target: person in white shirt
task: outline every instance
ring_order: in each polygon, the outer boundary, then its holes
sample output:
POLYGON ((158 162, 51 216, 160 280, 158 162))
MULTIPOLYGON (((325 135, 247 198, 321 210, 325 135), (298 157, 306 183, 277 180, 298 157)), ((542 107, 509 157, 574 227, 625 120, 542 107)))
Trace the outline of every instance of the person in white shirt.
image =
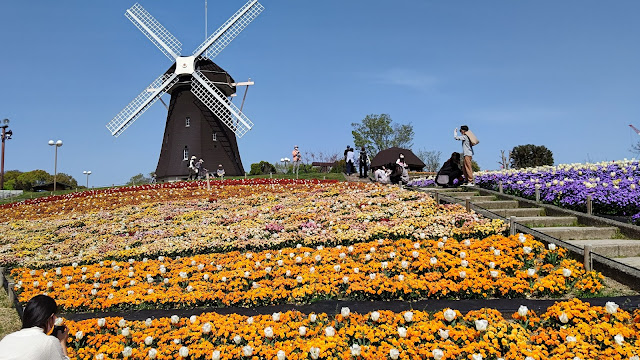
POLYGON ((22 322, 22 329, 6 336, 0 342, 0 360, 70 360, 67 354, 66 343, 69 331, 66 326, 56 327, 61 329, 54 335, 47 335, 53 330, 56 319, 57 305, 54 299, 45 295, 38 295, 30 299, 24 310, 22 322))
POLYGON ((390 182, 390 172, 392 172, 384 167, 377 169, 374 173, 376 182, 378 182, 384 184, 389 184, 390 182))
POLYGON ((353 173, 355 172, 354 165, 354 149, 350 147, 349 148, 346 154, 346 168, 347 176, 349 176, 353 173))
POLYGON ((219 164, 217 169, 216 174, 218 177, 223 178, 225 174, 225 171, 222 164, 219 164))

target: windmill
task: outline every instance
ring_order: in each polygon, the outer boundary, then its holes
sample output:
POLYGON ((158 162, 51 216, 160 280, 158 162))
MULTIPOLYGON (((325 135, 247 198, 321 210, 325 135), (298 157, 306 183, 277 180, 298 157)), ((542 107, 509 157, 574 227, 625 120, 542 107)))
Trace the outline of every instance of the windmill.
POLYGON ((263 11, 264 7, 256 0, 250 0, 232 16, 188 56, 180 56, 181 43, 151 15, 137 3, 125 12, 125 16, 131 20, 174 64, 164 73, 157 78, 106 125, 113 136, 118 137, 156 101, 166 92, 171 95, 160 155, 156 171, 157 181, 167 181, 185 178, 188 173, 189 157, 194 156, 204 159, 205 165, 210 167, 222 164, 227 175, 243 175, 244 171, 238 150, 236 137, 241 137, 253 127, 253 123, 228 98, 235 93, 235 85, 249 85, 253 83, 235 83, 229 74, 212 61, 245 27, 263 11))

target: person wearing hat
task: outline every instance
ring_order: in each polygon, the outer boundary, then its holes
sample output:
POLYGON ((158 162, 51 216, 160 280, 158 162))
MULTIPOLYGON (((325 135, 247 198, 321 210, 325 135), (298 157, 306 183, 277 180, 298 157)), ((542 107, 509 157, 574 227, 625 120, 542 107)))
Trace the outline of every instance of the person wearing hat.
POLYGON ((473 181, 473 172, 471 164, 472 158, 474 153, 470 138, 465 134, 469 130, 468 126, 464 125, 460 127, 460 131, 461 135, 458 137, 458 130, 454 128, 454 138, 457 140, 462 141, 463 157, 463 171, 465 179, 463 186, 474 186, 473 181))
POLYGON ((292 173, 296 174, 297 176, 299 168, 301 159, 301 153, 300 153, 298 145, 295 145, 293 150, 292 153, 292 158, 293 164, 292 173))
POLYGON ((195 164, 197 179, 201 179, 205 176, 206 172, 206 170, 203 166, 203 159, 199 159, 195 164))
POLYGON ((225 174, 225 171, 222 164, 219 164, 217 169, 216 174, 218 177, 223 178, 225 174))
POLYGON ((189 166, 189 180, 193 180, 197 178, 198 171, 196 167, 196 156, 192 156, 190 159, 189 166))

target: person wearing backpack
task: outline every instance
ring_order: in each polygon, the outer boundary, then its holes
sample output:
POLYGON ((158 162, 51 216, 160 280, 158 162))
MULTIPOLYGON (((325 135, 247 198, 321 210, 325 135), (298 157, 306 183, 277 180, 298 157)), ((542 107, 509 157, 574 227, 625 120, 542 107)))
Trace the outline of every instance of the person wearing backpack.
POLYGON ((469 129, 467 125, 460 126, 460 131, 461 135, 459 137, 457 128, 454 129, 454 139, 462 141, 463 155, 463 171, 465 178, 464 184, 461 186, 474 186, 473 181, 473 172, 471 164, 474 153, 473 146, 478 144, 479 142, 473 133, 469 129))

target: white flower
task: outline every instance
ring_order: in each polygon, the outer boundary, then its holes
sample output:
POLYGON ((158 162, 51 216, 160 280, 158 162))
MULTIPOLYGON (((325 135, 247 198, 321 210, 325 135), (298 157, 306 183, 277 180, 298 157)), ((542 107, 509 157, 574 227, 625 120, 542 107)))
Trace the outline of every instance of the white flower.
POLYGON ((350 246, 346 249, 350 252, 353 252, 354 251, 354 247, 352 246, 350 246))
POLYGON ((490 272, 491 277, 495 278, 498 277, 499 273, 498 271, 493 270, 491 271, 490 272))
POLYGON ((127 347, 126 346, 122 352, 124 358, 127 358, 131 356, 132 354, 132 348, 128 346, 127 347))
POLYGON ((56 319, 54 323, 55 326, 61 326, 64 322, 65 319, 63 317, 60 317, 56 318, 56 319))
POLYGON ((365 256, 365 260, 368 261, 370 261, 372 257, 371 256, 370 254, 366 254, 365 256))
POLYGON ((430 264, 432 265, 436 265, 438 261, 436 257, 431 257, 430 260, 430 264))
POLYGON ((151 359, 155 359, 157 355, 157 350, 153 348, 149 350, 148 354, 148 358, 151 359))
POLYGON ((75 334, 75 338, 78 340, 80 340, 84 337, 84 333, 81 331, 77 331, 75 334))
MULTIPOLYGON (((341 313, 343 317, 347 317, 349 313, 349 308, 346 308, 343 307, 341 311, 341 313), (346 310, 347 312, 345 316, 345 308, 346 310)), ((309 317, 309 321, 313 323, 316 322, 317 318, 317 315, 315 314, 310 314, 309 317)))
POLYGON ((273 313, 272 316, 273 321, 278 322, 279 322, 281 317, 281 313, 279 312, 275 312, 277 313, 273 313))
POLYGON ((449 330, 447 329, 439 329, 439 336, 443 339, 441 340, 445 340, 449 338, 449 330))
POLYGON ((252 356, 253 354, 253 349, 252 347, 247 345, 242 348, 243 355, 246 357, 252 356))
POLYGON ((567 278, 571 276, 572 272, 570 269, 564 268, 562 270, 562 275, 567 278))
POLYGON ((518 308, 518 312, 519 316, 523 317, 527 316, 528 312, 528 308, 526 306, 522 305, 518 308))
POLYGON ((420 254, 418 251, 413 251, 412 254, 413 258, 418 258, 420 254))
POLYGON ((444 246, 444 242, 438 242, 437 245, 438 248, 443 248, 444 246))
POLYGON ((144 339, 144 343, 148 346, 150 346, 153 342, 153 338, 152 336, 148 336, 144 339))
POLYGON ((618 345, 622 345, 624 341, 624 336, 622 334, 618 334, 614 336, 614 340, 618 345))
POLYGON ((398 280, 402 282, 403 280, 404 282, 404 278, 405 278, 403 274, 399 274, 398 276, 398 280))
POLYGON ((481 354, 477 353, 472 355, 472 360, 482 360, 483 358, 481 354))
POLYGON ((406 338, 407 334, 407 329, 403 327, 398 327, 397 329, 399 337, 404 338, 406 338))
POLYGON ((302 283, 303 281, 303 277, 299 275, 299 276, 296 277, 296 281, 299 283, 302 283))
POLYGON ((299 335, 301 336, 305 336, 307 331, 307 328, 304 326, 300 326, 299 329, 299 335))
POLYGON ((236 344, 240 344, 242 341, 242 337, 239 335, 235 335, 233 339, 233 340, 236 344))
POLYGON ((104 360, 104 355, 103 353, 99 353, 95 355, 95 360, 104 360))
POLYGON ((441 360, 444 356, 444 352, 442 350, 438 349, 434 349, 432 352, 432 354, 435 360, 441 360))
POLYGON ((564 312, 563 312, 559 315, 559 319, 562 323, 566 324, 569 320, 567 314, 564 312))
POLYGON ((147 318, 145 321, 145 326, 147 327, 151 327, 152 325, 152 320, 151 318, 147 318))
POLYGON ((376 274, 374 273, 370 273, 369 276, 370 280, 375 280, 376 276, 376 274))
POLYGON ((615 314, 617 311, 619 307, 615 302, 607 302, 605 305, 605 309, 607 313, 611 314, 615 314))
POLYGON ((309 350, 309 354, 313 360, 318 359, 320 354, 320 349, 317 347, 311 347, 309 350))
POLYGON ((476 330, 480 331, 484 331, 486 330, 488 325, 488 321, 484 319, 480 319, 482 320, 475 320, 475 324, 476 330))
POLYGON ((468 267, 468 261, 466 260, 461 260, 461 267, 466 267, 464 268, 468 267))
POLYGON ((179 349, 179 353, 180 357, 185 358, 187 358, 189 355, 189 350, 188 348, 183 346, 179 349))
POLYGON ((181 343, 181 339, 177 338, 175 338, 174 340, 173 338, 173 343, 177 345, 181 343))
POLYGON ((556 245, 552 243, 549 243, 548 246, 548 250, 552 251, 556 250, 556 245))
POLYGON ((122 320, 119 320, 118 325, 120 328, 121 326, 121 328, 126 326, 126 324, 127 324, 125 319, 120 319, 122 320))
POLYGON ((566 342, 569 343, 574 343, 578 340, 573 336, 567 336, 566 338, 566 342))
POLYGON ((518 240, 522 243, 524 243, 526 240, 526 238, 524 234, 520 233, 518 236, 518 240))
POLYGON ((408 322, 412 322, 413 320, 413 318, 414 314, 410 311, 408 311, 403 314, 403 316, 405 321, 408 322))
POLYGON ((372 247, 368 250, 372 253, 376 251, 376 248, 374 247, 372 247))
POLYGON ((209 334, 212 330, 212 324, 210 322, 206 322, 208 323, 203 324, 202 329, 202 333, 205 334, 209 334))
POLYGON ((460 271, 459 273, 459 277, 463 279, 466 278, 466 272, 464 271, 460 271))
POLYGON ((466 254, 465 252, 461 252, 460 251, 459 256, 461 259, 465 259, 466 255, 466 254))
POLYGON ((401 261, 401 267, 404 269, 408 269, 409 265, 409 262, 405 260, 401 261))
POLYGON ((353 268, 353 272, 356 274, 359 273, 359 268, 357 267, 355 268, 353 268))
POLYGON ((384 261, 386 262, 381 262, 381 268, 383 269, 387 269, 388 267, 388 262, 384 261))
POLYGON ((389 258, 391 259, 395 258, 396 254, 395 252, 390 252, 388 255, 389 258))
POLYGON ((248 317, 246 321, 248 322, 246 323, 250 325, 254 323, 254 318, 252 317, 248 317))
POLYGON ((389 353, 390 358, 394 360, 398 359, 399 357, 400 352, 397 350, 398 349, 392 348, 389 353))
POLYGON ((271 338, 275 335, 274 334, 272 327, 267 327, 264 329, 264 333, 267 338, 271 338))
POLYGON ((190 318, 190 322, 193 324, 197 321, 197 317, 196 315, 192 315, 190 318))
POLYGON ((494 255, 497 256, 501 255, 500 254, 500 250, 499 249, 495 249, 494 251, 494 255))
POLYGON ((335 336, 336 332, 335 328, 334 328, 331 326, 325 328, 325 334, 327 337, 331 337, 335 336))
POLYGON ((173 324, 177 324, 179 322, 180 318, 176 315, 172 315, 170 319, 171 323, 173 324))
POLYGON ((102 328, 103 327, 106 325, 106 319, 104 318, 99 318, 97 321, 97 323, 98 327, 102 328))
POLYGON ((527 246, 524 246, 523 249, 524 254, 530 254, 532 252, 532 248, 527 246))
POLYGON ((463 244, 468 247, 471 245, 471 241, 468 239, 467 239, 463 241, 463 244))
POLYGON ((535 275, 536 271, 535 269, 531 268, 527 270, 527 274, 529 277, 533 277, 535 275))
POLYGON ((277 360, 284 360, 286 359, 286 355, 284 351, 283 350, 279 350, 276 355, 277 360))
POLYGON ((445 310, 444 311, 444 316, 445 320, 449 322, 453 321, 456 317, 456 312, 453 310, 449 308, 445 310))
POLYGON ((380 317, 380 313, 376 311, 375 311, 370 314, 370 316, 371 320, 375 322, 377 322, 378 321, 380 317))
POLYGON ((347 284, 349 281, 349 277, 347 276, 343 276, 342 280, 344 284, 347 284))
POLYGON ((361 355, 361 347, 357 344, 353 344, 350 348, 351 355, 356 357, 361 355))
POLYGON ((122 329, 121 333, 124 337, 128 337, 132 334, 130 334, 130 329, 127 327, 126 327, 122 329))
POLYGON ((494 269, 495 267, 495 262, 489 262, 488 266, 490 267, 488 268, 494 269))

